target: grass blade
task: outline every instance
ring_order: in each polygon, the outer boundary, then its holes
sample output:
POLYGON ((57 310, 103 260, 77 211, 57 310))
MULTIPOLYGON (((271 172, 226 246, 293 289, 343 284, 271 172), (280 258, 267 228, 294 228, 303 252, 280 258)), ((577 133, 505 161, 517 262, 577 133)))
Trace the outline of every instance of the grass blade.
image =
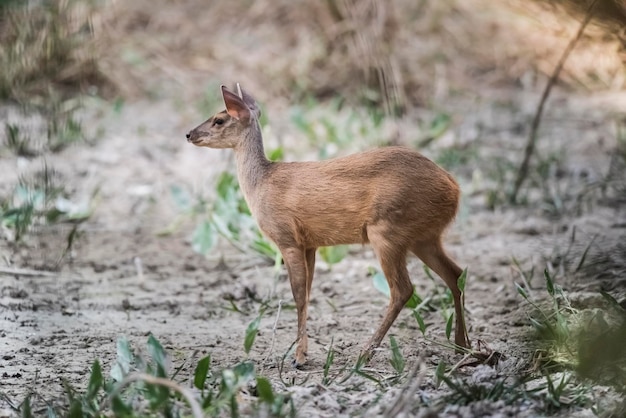
POLYGON ((148 351, 150 355, 155 363, 157 367, 157 376, 162 377, 167 377, 166 373, 167 367, 167 355, 164 349, 158 340, 151 334, 148 339, 147 345, 148 351))
POLYGON ((103 381, 104 381, 100 364, 97 359, 93 362, 92 369, 90 379, 88 384, 88 388, 86 397, 88 401, 93 400, 98 393, 99 389, 103 387, 103 381))
POLYGON ((449 341, 451 334, 453 325, 454 313, 451 313, 447 321, 446 328, 446 337, 449 341))
POLYGON ((575 269, 575 273, 576 272, 580 271, 583 266, 586 259, 587 255, 593 244, 598 235, 594 235, 594 236, 589 243, 583 252, 583 253, 580 260, 575 269))
POLYGON ((418 326, 423 336, 425 333, 427 327, 425 323, 423 318, 418 310, 414 310, 413 313, 413 315, 416 320, 418 324, 418 326))
POLYGON ((405 366, 405 361, 397 343, 396 339, 391 335, 390 338, 390 343, 392 354, 392 358, 391 356, 390 362, 395 371, 399 374, 403 373, 405 366))
POLYGON ((438 389, 445 376, 445 369, 446 369, 444 361, 440 361, 437 366, 436 370, 435 371, 435 387, 438 389))
POLYGON ((518 293, 519 294, 526 300, 528 301, 529 299, 528 293, 527 292, 522 286, 517 283, 515 283, 515 286, 518 293))
POLYGON ((457 281, 457 284, 461 292, 464 293, 466 284, 466 280, 468 271, 466 267, 462 272, 457 281))
POLYGON ((260 315, 252 321, 248 326, 245 333, 244 346, 244 350, 247 356, 249 353, 256 337, 257 336, 261 318, 262 315, 260 315))
POLYGON ((199 361, 195 369, 194 376, 194 386, 198 389, 202 391, 204 387, 210 368, 210 360, 211 360, 210 356, 206 356, 199 361))
POLYGON ((544 278, 545 276, 547 290, 550 295, 550 296, 554 297, 555 292, 554 283, 552 278, 547 268, 544 271, 544 278))
POLYGON ((257 385, 257 393, 259 398, 264 402, 270 405, 274 403, 275 397, 270 382, 266 378, 262 377, 257 377, 256 381, 257 385))

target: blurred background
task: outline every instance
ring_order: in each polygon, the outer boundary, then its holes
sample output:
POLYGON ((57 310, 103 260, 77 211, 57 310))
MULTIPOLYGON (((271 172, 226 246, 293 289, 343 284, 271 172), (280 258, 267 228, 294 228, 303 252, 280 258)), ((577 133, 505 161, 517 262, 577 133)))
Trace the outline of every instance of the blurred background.
MULTIPOLYGON (((622 390, 626 356, 623 351, 601 352, 600 346, 624 346, 623 309, 626 305, 626 6, 619 0, 323 0, 213 0, 0 0, 0 260, 7 278, 2 291, 3 307, 13 312, 23 308, 48 309, 62 316, 49 329, 64 323, 80 305, 130 313, 132 305, 167 318, 195 308, 203 312, 221 296, 196 304, 196 290, 185 281, 210 279, 213 287, 201 295, 228 294, 254 301, 255 292, 222 277, 225 266, 233 277, 255 279, 257 264, 281 266, 275 247, 260 235, 238 190, 231 150, 203 150, 186 143, 184 134, 223 108, 219 86, 239 83, 260 102, 266 154, 273 160, 325 159, 392 143, 415 148, 454 174, 463 190, 460 214, 448 237, 452 254, 470 267, 468 306, 479 332, 498 347, 509 347, 501 333, 500 314, 519 313, 518 305, 546 286, 541 271, 573 293, 554 297, 558 319, 565 299, 584 313, 569 322, 577 336, 598 325, 589 319, 589 310, 602 308, 617 331, 586 342, 580 355, 562 347, 543 357, 590 376, 609 366, 618 371, 601 382, 622 390), (546 101, 535 148, 521 188, 512 196, 543 91, 572 39, 577 39, 546 101), (157 292, 113 281, 136 273, 141 280, 178 278, 157 292), (54 272, 64 278, 36 283, 20 281, 15 269, 54 272), (493 306, 483 306, 495 294, 502 296, 493 306), (159 298, 167 300, 167 308, 152 303, 159 298), (578 39, 581 22, 592 16, 578 39), (601 298, 600 292, 610 292, 612 300, 601 298)), ((320 250, 321 273, 377 276, 346 254, 361 259, 374 259, 365 249, 344 247, 320 250)), ((7 350, 27 343, 16 328, 7 350)), ((115 335, 117 327, 108 328, 99 321, 101 335, 115 335)), ((347 284, 333 281, 340 294, 351 292, 347 284)), ((45 368, 47 363, 37 357, 33 367, 45 368)), ((16 389, 24 383, 18 376, 13 383, 16 389)), ((223 325, 226 331, 246 325, 223 325)))

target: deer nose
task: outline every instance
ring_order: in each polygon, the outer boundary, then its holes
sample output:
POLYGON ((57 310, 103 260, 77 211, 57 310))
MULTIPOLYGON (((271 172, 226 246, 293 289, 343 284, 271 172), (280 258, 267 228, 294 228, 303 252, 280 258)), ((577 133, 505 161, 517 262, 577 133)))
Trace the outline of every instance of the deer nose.
POLYGON ((187 133, 186 135, 186 139, 189 140, 191 136, 191 133, 187 133))

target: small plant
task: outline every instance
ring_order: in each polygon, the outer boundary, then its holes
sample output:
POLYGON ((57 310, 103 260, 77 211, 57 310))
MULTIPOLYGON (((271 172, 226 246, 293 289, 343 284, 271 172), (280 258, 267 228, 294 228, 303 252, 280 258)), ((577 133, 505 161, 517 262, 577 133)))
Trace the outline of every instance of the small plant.
POLYGON ((160 233, 169 235, 187 217, 195 218, 200 216, 204 218, 197 225, 191 236, 192 247, 196 252, 205 255, 217 245, 219 236, 224 239, 237 249, 245 253, 251 250, 278 265, 280 264, 280 254, 274 244, 265 238, 259 230, 241 193, 236 177, 228 172, 222 172, 218 178, 216 186, 216 197, 211 203, 201 197, 194 200, 186 190, 178 186, 172 186, 170 190, 173 200, 182 213, 168 228, 160 233))
POLYGON ((10 197, 0 200, 0 224, 9 231, 13 231, 12 241, 19 242, 29 233, 34 226, 64 221, 79 223, 89 218, 92 208, 87 204, 77 204, 68 199, 68 195, 58 173, 44 162, 44 167, 31 178, 21 178, 10 197))
POLYGON ((62 102, 57 99, 53 99, 46 110, 47 128, 47 146, 50 151, 54 153, 59 152, 71 145, 77 142, 85 140, 81 122, 75 117, 78 105, 68 101, 62 102))
POLYGON ((318 252, 323 261, 327 263, 330 266, 337 263, 341 261, 348 255, 349 249, 349 245, 336 245, 338 246, 327 247, 323 247, 319 248, 318 252))
POLYGON ((333 381, 329 376, 330 369, 334 361, 335 352, 333 348, 333 343, 334 341, 331 337, 331 342, 329 346, 327 356, 324 364, 322 382, 322 386, 327 386, 333 381))
POLYGON ((359 138, 360 143, 367 145, 385 143, 381 116, 363 109, 358 110, 343 108, 341 100, 335 100, 328 103, 321 103, 311 98, 302 106, 297 106, 292 109, 291 116, 291 121, 295 126, 308 140, 313 147, 318 150, 318 159, 327 159, 338 155, 339 151, 347 148, 354 142, 354 138, 359 138))
POLYGON ((476 380, 472 377, 461 378, 451 371, 447 373, 445 363, 440 362, 435 373, 435 382, 438 387, 442 382, 451 390, 438 401, 443 404, 468 405, 480 401, 501 402, 507 405, 519 405, 530 400, 536 401, 542 412, 551 414, 561 410, 576 406, 582 407, 590 404, 590 391, 588 387, 574 382, 571 376, 563 374, 557 383, 549 373, 538 378, 528 374, 520 376, 514 379, 494 373, 493 378, 476 380))
POLYGON ((405 367, 405 361, 395 338, 390 334, 390 340, 391 356, 390 363, 398 375, 403 374, 405 367))
MULTIPOLYGON (((389 285, 383 273, 374 268, 370 267, 369 270, 369 274, 372 278, 373 284, 376 289, 388 297, 390 297, 390 292, 389 285)), ((419 296, 414 287, 412 297, 405 303, 405 307, 412 309, 419 309, 423 303, 423 299, 419 296)))
POLYGON ((623 382, 626 375, 626 350, 623 345, 626 340, 626 313, 613 297, 605 293, 603 295, 609 307, 586 307, 579 309, 572 307, 562 287, 556 283, 552 275, 547 268, 544 272, 545 285, 548 296, 548 305, 534 301, 526 286, 516 284, 517 291, 529 304, 534 310, 527 316, 537 336, 536 366, 546 375, 548 391, 558 393, 566 383, 555 384, 549 373, 562 369, 576 371, 580 376, 613 386, 622 392, 626 387, 623 382))
POLYGON ((12 151, 15 155, 25 157, 33 157, 37 155, 37 152, 31 148, 31 139, 27 134, 23 133, 21 128, 18 124, 5 123, 5 133, 6 137, 5 142, 5 146, 12 151))
POLYGON ((247 356, 248 356, 255 339, 258 333, 259 325, 260 325, 260 321, 263 315, 262 311, 248 326, 246 330, 244 342, 244 350, 247 356))
MULTIPOLYGON (((253 400, 245 406, 258 414, 267 414, 277 417, 295 416, 295 408, 289 395, 275 392, 267 379, 256 375, 253 363, 245 361, 215 374, 211 369, 211 359, 209 355, 199 360, 195 368, 192 384, 200 392, 194 392, 173 380, 177 372, 169 376, 170 367, 168 354, 157 339, 150 335, 146 347, 149 357, 136 353, 124 337, 117 340, 117 360, 111 370, 109 379, 104 374, 99 360, 93 361, 86 390, 81 392, 65 381, 65 404, 46 402, 47 416, 93 417, 100 418, 111 416, 121 417, 144 416, 192 416, 196 418, 208 416, 222 416, 227 412, 232 416, 239 416, 241 392, 250 392, 253 400)), ((29 418, 34 416, 33 398, 40 398, 34 391, 18 407, 9 402, 22 417, 29 418)))

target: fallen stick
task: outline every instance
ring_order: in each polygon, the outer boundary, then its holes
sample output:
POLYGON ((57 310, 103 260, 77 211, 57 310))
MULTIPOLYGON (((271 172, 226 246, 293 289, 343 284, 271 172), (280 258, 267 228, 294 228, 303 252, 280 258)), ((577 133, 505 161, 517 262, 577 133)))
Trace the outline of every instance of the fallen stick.
POLYGON ((6 267, 0 267, 0 274, 12 275, 23 276, 34 276, 53 277, 58 276, 58 273, 48 271, 44 271, 31 269, 18 268, 6 267))

